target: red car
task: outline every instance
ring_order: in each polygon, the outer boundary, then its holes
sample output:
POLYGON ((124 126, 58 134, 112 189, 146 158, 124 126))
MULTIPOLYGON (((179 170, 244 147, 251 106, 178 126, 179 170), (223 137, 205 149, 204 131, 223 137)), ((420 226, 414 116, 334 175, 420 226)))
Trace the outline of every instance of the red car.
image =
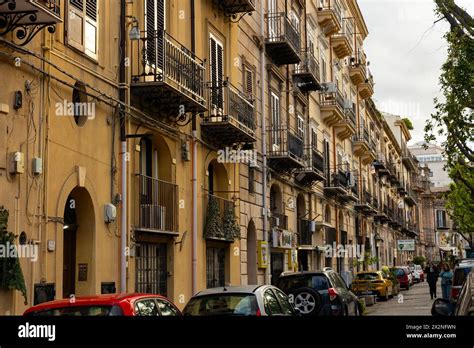
POLYGON ((411 281, 410 277, 411 273, 409 268, 404 266, 399 266, 401 267, 395 267, 395 273, 400 284, 400 287, 409 290, 411 285, 411 281))
POLYGON ((26 310, 24 316, 181 316, 182 314, 178 308, 170 301, 166 298, 160 295, 150 294, 112 294, 83 297, 79 297, 72 299, 63 299, 42 303, 26 310))

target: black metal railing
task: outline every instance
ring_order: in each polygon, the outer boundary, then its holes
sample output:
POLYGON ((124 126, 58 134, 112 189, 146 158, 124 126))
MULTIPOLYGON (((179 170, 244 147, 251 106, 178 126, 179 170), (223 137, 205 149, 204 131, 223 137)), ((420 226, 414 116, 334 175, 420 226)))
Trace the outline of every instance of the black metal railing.
POLYGON ((268 128, 269 140, 269 156, 286 156, 295 157, 301 159, 304 157, 304 143, 303 139, 292 131, 285 125, 276 125, 268 128))
POLYGON ((347 122, 354 128, 356 128, 356 114, 355 105, 356 104, 352 103, 351 107, 347 108, 344 109, 347 122))
POLYGON ((352 48, 353 47, 354 23, 352 18, 343 18, 341 22, 341 30, 333 36, 336 37, 346 37, 350 43, 350 47, 352 48))
POLYGON ((339 108, 342 114, 343 113, 344 113, 345 108, 344 104, 344 98, 342 94, 338 89, 336 92, 321 92, 320 95, 320 103, 322 107, 334 106, 339 108))
POLYGON ((329 178, 326 179, 326 187, 340 187, 346 189, 350 187, 351 183, 353 184, 352 187, 356 187, 356 183, 355 176, 353 179, 352 176, 355 175, 351 172, 340 169, 336 169, 336 170, 331 171, 329 178))
POLYGON ((265 15, 267 23, 268 35, 266 41, 268 43, 275 43, 288 42, 296 52, 301 52, 301 41, 299 32, 299 28, 295 28, 287 16, 283 11, 279 13, 269 13, 265 15))
POLYGON ((313 147, 311 148, 312 160, 312 166, 313 170, 317 171, 321 173, 324 173, 324 169, 325 167, 324 162, 324 158, 322 153, 313 147))
POLYGON ((232 226, 226 226, 225 221, 229 221, 229 215, 236 219, 235 214, 235 206, 234 201, 220 197, 216 195, 208 193, 203 194, 204 200, 204 207, 206 207, 204 211, 204 238, 217 239, 232 240, 238 236, 233 234, 236 232, 241 233, 237 231, 232 231, 227 228, 232 226), (210 214, 213 214, 213 219, 209 218, 210 214), (216 224, 219 228, 214 228, 216 224))
POLYGON ((304 50, 301 54, 302 59, 300 63, 296 65, 294 72, 294 74, 310 74, 314 76, 317 81, 320 81, 320 67, 319 63, 312 53, 306 50, 304 50))
POLYGON ((138 64, 132 64, 132 83, 163 82, 173 87, 178 91, 193 99, 200 104, 205 105, 205 69, 204 62, 198 58, 188 49, 169 35, 166 31, 158 30, 159 31, 143 32, 141 38, 138 42, 138 47, 133 53, 138 64))
POLYGON ((274 212, 271 212, 270 223, 270 228, 278 228, 283 230, 287 230, 288 228, 288 216, 285 215, 281 213, 276 212, 272 211, 274 212))
POLYGON ((360 127, 357 131, 356 134, 353 135, 353 141, 358 142, 365 142, 368 146, 369 142, 369 138, 370 139, 368 130, 364 127, 360 127))
POLYGON ((251 12, 256 10, 255 1, 256 0, 218 0, 219 5, 222 6, 226 13, 229 14, 246 13, 251 12))
POLYGON ((226 121, 234 124, 239 127, 243 126, 253 132, 255 129, 255 111, 252 96, 246 94, 239 90, 228 81, 224 81, 208 82, 209 96, 209 113, 205 120, 207 122, 219 122, 226 121))
POLYGON ((311 227, 312 221, 303 219, 298 219, 298 245, 312 245, 312 236, 311 227))
POLYGON ((379 201, 377 197, 375 196, 373 196, 372 205, 375 209, 379 209, 379 201))
POLYGON ((137 175, 138 183, 138 219, 136 228, 162 232, 179 232, 178 225, 178 185, 139 174, 137 175))

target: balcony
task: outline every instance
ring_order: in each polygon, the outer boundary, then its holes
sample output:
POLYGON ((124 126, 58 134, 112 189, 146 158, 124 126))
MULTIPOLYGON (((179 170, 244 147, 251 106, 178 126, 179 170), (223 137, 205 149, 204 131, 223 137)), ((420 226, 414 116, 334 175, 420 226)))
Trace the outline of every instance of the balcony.
POLYGON ((351 201, 358 201, 358 190, 357 179, 353 173, 349 171, 345 171, 340 169, 335 170, 331 171, 329 178, 326 179, 324 186, 324 194, 331 197, 333 196, 336 198, 346 202, 351 201))
POLYGON ((308 161, 307 166, 301 170, 297 172, 296 179, 301 185, 312 187, 316 182, 325 180, 324 167, 324 158, 321 152, 312 146, 306 149, 308 161))
MULTIPOLYGON (((365 127, 363 128, 359 128, 357 133, 353 135, 352 141, 353 145, 353 151, 355 156, 361 157, 361 162, 365 165, 372 163, 376 160, 376 152, 375 154, 376 147, 375 142, 372 137, 371 138, 368 131, 365 127)), ((378 164, 376 168, 380 168, 383 166, 383 162, 382 164, 378 164)))
POLYGON ((304 151, 304 142, 302 138, 292 131, 285 125, 271 127, 267 130, 269 143, 268 150, 268 156, 269 165, 275 170, 285 172, 291 172, 294 170, 305 168, 304 151))
POLYGON ((404 198, 405 202, 410 206, 413 206, 417 204, 417 194, 413 191, 409 185, 407 185, 406 192, 406 194, 404 198))
POLYGON ((335 55, 339 59, 343 59, 348 56, 352 55, 353 51, 354 29, 352 19, 342 19, 342 28, 339 32, 334 34, 332 38, 332 45, 335 55))
POLYGON ((141 40, 132 41, 132 51, 133 57, 131 86, 132 98, 132 103, 142 108, 156 117, 161 117, 165 119, 171 118, 176 119, 183 116, 183 113, 203 113, 206 109, 205 86, 205 71, 204 62, 164 31, 155 31, 151 32, 143 32, 141 40))
POLYGON ((362 197, 358 203, 354 205, 354 209, 366 215, 375 215, 377 211, 376 206, 374 206, 374 200, 370 192, 364 189, 362 193, 362 197))
POLYGON ((268 34, 265 41, 266 51, 268 55, 276 65, 298 64, 301 60, 300 54, 301 48, 301 40, 299 30, 295 28, 288 18, 285 13, 268 13, 265 17, 267 22, 268 34))
POLYGON ((366 99, 372 97, 374 93, 374 84, 373 77, 369 69, 367 67, 366 79, 363 83, 359 84, 359 94, 362 99, 366 99))
POLYGON ((230 146, 237 143, 252 143, 256 141, 255 130, 255 111, 253 101, 250 96, 246 95, 228 82, 228 81, 208 84, 209 92, 209 109, 201 124, 203 136, 213 143, 220 146, 230 146))
POLYGON ((288 230, 288 216, 284 215, 284 214, 273 211, 272 213, 271 211, 270 223, 270 227, 271 229, 288 230))
POLYGON ((146 176, 142 175, 136 175, 137 181, 138 202, 135 206, 138 211, 135 212, 136 219, 134 229, 137 231, 148 232, 171 235, 179 235, 178 222, 178 186, 174 184, 146 176))
POLYGON ((320 92, 320 106, 323 122, 329 127, 333 126, 345 120, 346 115, 345 112, 345 102, 344 98, 339 90, 336 90, 336 92, 320 92))
POLYGON ((226 14, 231 15, 235 15, 241 13, 248 13, 256 11, 255 0, 217 0, 217 2, 219 6, 226 14))
POLYGON ((414 155, 405 147, 403 147, 402 152, 402 163, 406 165, 410 170, 415 171, 417 170, 418 166, 418 161, 414 155))
POLYGON ((356 117, 355 104, 351 103, 350 101, 346 100, 344 104, 344 116, 341 121, 334 125, 336 135, 341 141, 348 139, 355 134, 356 130, 356 117))
POLYGON ((308 246, 312 247, 312 237, 313 233, 311 230, 311 226, 313 222, 313 221, 301 219, 298 219, 298 233, 297 242, 298 246, 308 246))
POLYGON ((404 196, 407 194, 407 189, 406 191, 405 184, 403 182, 399 182, 396 186, 397 192, 399 195, 403 197, 404 196))
POLYGON ((13 0, 0 0, 0 36, 6 36, 12 32, 15 44, 22 46, 26 45, 40 32, 45 28, 50 33, 56 32, 56 24, 62 22, 60 11, 60 0, 23 0, 19 1, 13 0))
POLYGON ((391 220, 390 219, 388 215, 388 208, 387 204, 381 204, 374 217, 374 221, 384 224, 391 220))
POLYGON ((301 55, 302 59, 300 63, 296 65, 293 75, 296 84, 302 92, 320 90, 320 67, 319 63, 312 53, 308 51, 303 51, 301 55))
POLYGON ((325 35, 328 37, 340 31, 342 27, 342 10, 340 5, 337 1, 332 1, 329 6, 328 1, 324 1, 318 9, 317 18, 319 26, 321 27, 325 35))
POLYGON ((222 241, 232 243, 236 238, 240 238, 240 230, 235 213, 235 202, 212 194, 206 193, 202 196, 204 197, 203 207, 206 207, 204 219, 204 224, 203 237, 208 240, 222 241))
POLYGON ((353 84, 357 86, 358 85, 365 82, 367 79, 367 70, 366 55, 360 50, 356 56, 356 57, 351 58, 351 62, 349 66, 349 72, 350 78, 353 84))

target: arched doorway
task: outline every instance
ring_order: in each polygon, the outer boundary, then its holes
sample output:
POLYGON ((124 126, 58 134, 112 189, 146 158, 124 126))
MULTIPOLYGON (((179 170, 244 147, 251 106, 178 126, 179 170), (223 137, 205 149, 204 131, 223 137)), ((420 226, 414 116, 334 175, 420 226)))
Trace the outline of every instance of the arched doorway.
MULTIPOLYGON (((307 214, 305 196, 301 192, 297 197, 297 222, 298 244, 299 245, 309 246, 312 245, 312 234, 309 228, 309 222, 307 214)), ((308 271, 310 267, 310 262, 311 254, 310 250, 304 249, 300 247, 298 251, 298 267, 300 271, 308 271)))
MULTIPOLYGON (((282 192, 280 186, 276 184, 272 184, 270 191, 270 208, 271 214, 270 225, 270 229, 269 233, 273 236, 274 233, 279 233, 276 231, 288 228, 287 227, 287 219, 284 214, 283 207, 283 201, 282 192)), ((276 249, 272 248, 271 251, 270 267, 271 269, 271 283, 274 284, 276 280, 284 270, 284 254, 281 249, 276 249)))
POLYGON ((93 277, 94 265, 95 214, 91 197, 85 188, 76 187, 69 195, 64 208, 63 243, 63 298, 67 298, 71 295, 86 295, 94 293, 94 281, 93 277))
POLYGON ((207 192, 205 205, 206 207, 206 221, 204 235, 206 239, 206 287, 211 288, 225 286, 230 280, 230 242, 229 237, 225 231, 221 231, 222 235, 216 235, 208 226, 208 219, 211 215, 222 219, 231 211, 235 214, 235 202, 229 199, 229 179, 226 167, 215 159, 207 165, 207 192))
POLYGON ((248 224, 247 233, 247 275, 248 279, 247 283, 250 285, 258 284, 257 273, 257 237, 255 225, 252 219, 248 224))

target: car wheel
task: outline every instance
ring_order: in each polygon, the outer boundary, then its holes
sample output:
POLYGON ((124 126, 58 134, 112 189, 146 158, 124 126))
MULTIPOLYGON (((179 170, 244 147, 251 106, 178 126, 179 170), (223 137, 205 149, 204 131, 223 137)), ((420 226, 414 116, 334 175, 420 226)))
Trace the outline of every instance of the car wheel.
POLYGON ((322 307, 322 297, 318 292, 313 289, 308 287, 304 287, 297 290, 293 293, 294 299, 294 304, 296 308, 300 311, 303 316, 315 315, 319 313, 322 307))

